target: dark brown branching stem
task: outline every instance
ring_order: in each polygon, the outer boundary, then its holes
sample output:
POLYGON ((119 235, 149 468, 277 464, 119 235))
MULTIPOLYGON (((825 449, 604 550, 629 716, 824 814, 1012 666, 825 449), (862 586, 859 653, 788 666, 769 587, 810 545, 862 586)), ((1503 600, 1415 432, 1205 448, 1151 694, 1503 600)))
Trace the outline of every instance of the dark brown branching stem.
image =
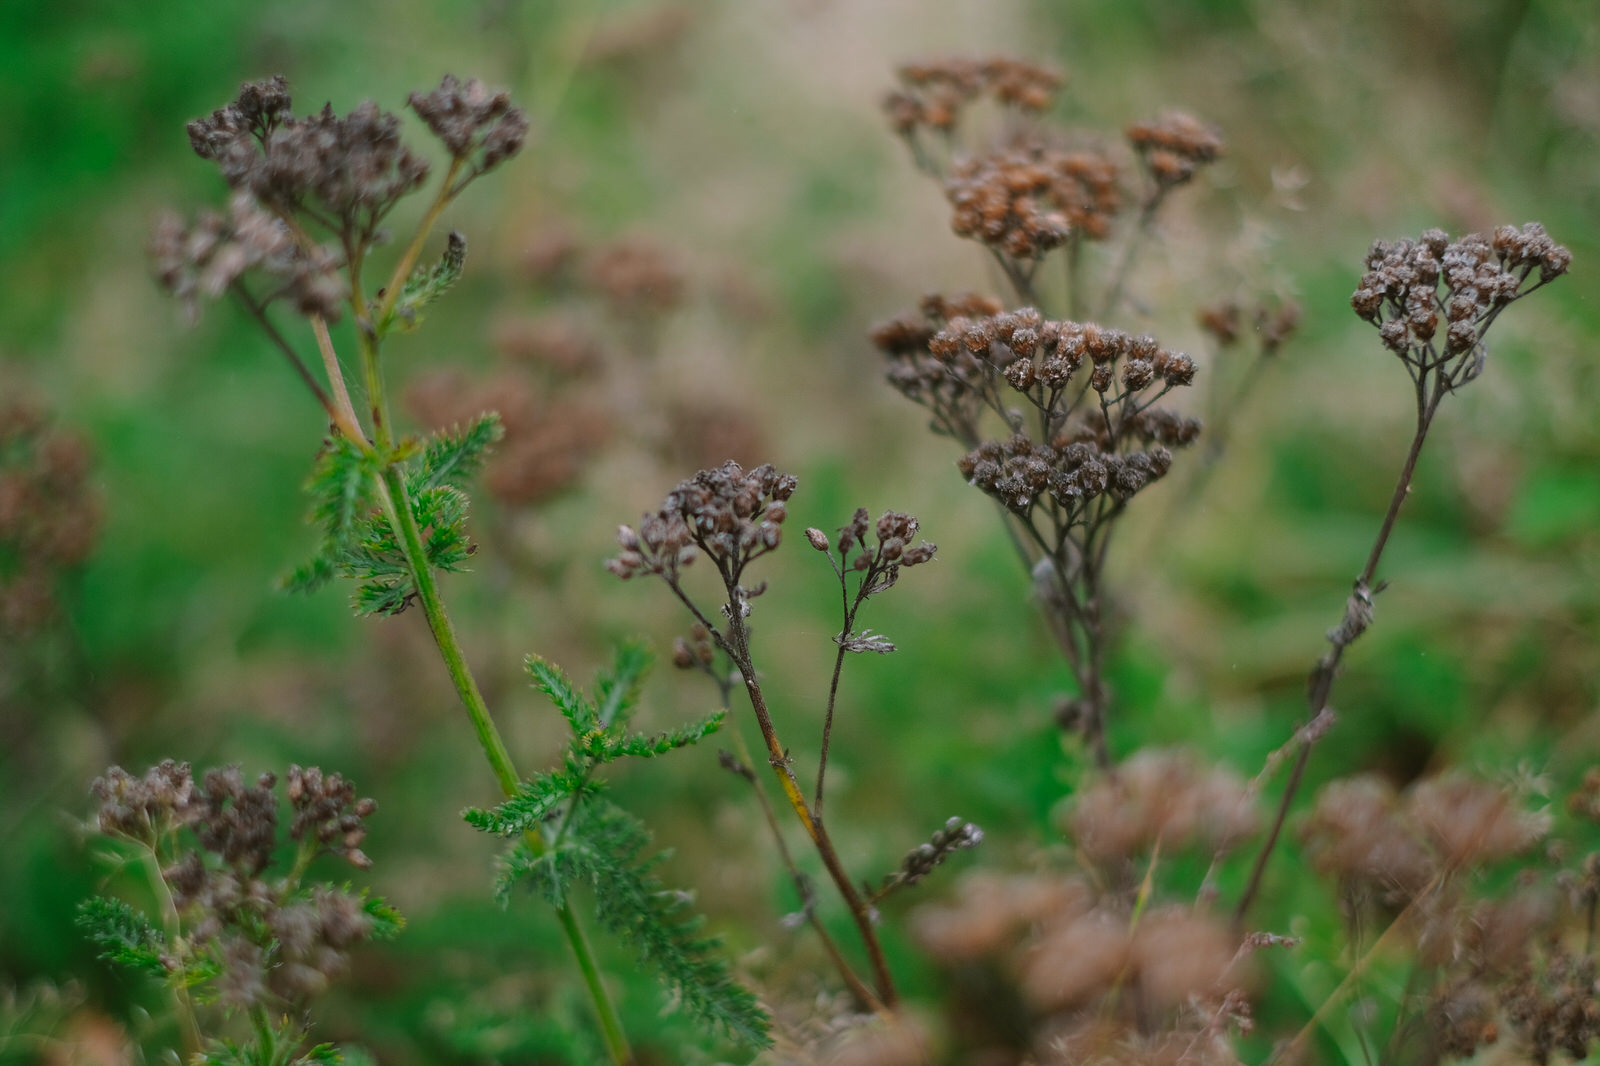
POLYGON ((879 1000, 887 1009, 895 1009, 899 999, 877 934, 870 907, 866 904, 840 860, 823 823, 814 814, 799 787, 788 751, 778 736, 749 651, 749 634, 741 614, 747 596, 727 570, 722 573, 728 598, 726 610, 729 621, 725 632, 714 624, 685 593, 675 577, 667 577, 667 585, 706 630, 717 648, 727 655, 742 678, 767 750, 768 760, 788 803, 794 810, 852 916, 869 957, 879 1000))
MULTIPOLYGON (((723 765, 749 784, 757 798, 766 824, 778 851, 781 860, 795 887, 804 920, 813 930, 835 969, 862 1007, 875 1012, 887 1010, 873 991, 855 972, 817 914, 813 884, 799 868, 784 837, 773 806, 763 786, 751 766, 752 758, 741 732, 735 727, 731 732, 737 751, 735 759, 724 752, 723 765)), ((725 671, 720 671, 711 665, 702 663, 700 667, 718 688, 722 709, 731 713, 731 684, 725 671)))
MULTIPOLYGON (((1410 487, 1426 436, 1436 409, 1447 389, 1441 386, 1428 396, 1425 376, 1417 381, 1417 421, 1413 439, 1381 527, 1347 604, 1345 620, 1328 635, 1330 647, 1313 668, 1308 681, 1308 722, 1315 721, 1329 710, 1328 703, 1344 652, 1362 633, 1371 621, 1372 597, 1382 588, 1373 584, 1380 561, 1410 487)), ((1241 927, 1259 890, 1267 862, 1275 848, 1306 769, 1312 747, 1321 732, 1303 731, 1299 753, 1289 776, 1269 833, 1258 855, 1249 880, 1235 912, 1235 924, 1241 927)))

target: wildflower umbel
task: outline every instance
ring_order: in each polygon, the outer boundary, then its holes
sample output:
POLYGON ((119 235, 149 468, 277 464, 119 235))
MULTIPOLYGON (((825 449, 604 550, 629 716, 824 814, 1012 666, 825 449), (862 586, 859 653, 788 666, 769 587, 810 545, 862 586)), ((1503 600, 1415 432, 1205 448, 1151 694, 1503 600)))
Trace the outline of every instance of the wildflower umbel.
MULTIPOLYGON (((647 574, 660 577, 695 618, 694 642, 679 640, 673 658, 680 668, 702 670, 716 683, 726 708, 733 688, 732 673, 742 679, 766 748, 766 756, 785 798, 802 825, 852 916, 873 970, 872 988, 856 975, 816 917, 807 880, 794 865, 770 808, 767 820, 803 901, 802 919, 810 922, 860 1005, 894 1007, 896 995, 869 900, 842 865, 824 820, 825 785, 832 725, 842 666, 849 653, 891 653, 896 647, 879 634, 854 628, 858 613, 867 599, 894 586, 901 570, 929 562, 937 549, 927 542, 911 543, 921 526, 913 515, 890 511, 873 523, 866 509, 858 509, 834 539, 815 527, 803 532, 810 547, 826 555, 839 586, 842 615, 820 749, 815 795, 809 802, 800 788, 790 752, 781 740, 752 655, 748 618, 767 583, 747 584, 747 566, 778 548, 797 479, 766 464, 747 471, 735 461, 680 482, 656 512, 644 516, 637 529, 624 525, 617 531, 621 553, 606 564, 621 579, 647 574), (697 605, 682 583, 683 571, 704 555, 722 585, 721 624, 697 605), (716 652, 725 657, 726 669, 712 665, 716 652)), ((977 834, 952 827, 939 841, 945 852, 977 843, 977 834)), ((729 753, 722 764, 754 785, 750 760, 729 753)))
POLYGON ((930 410, 934 431, 953 437, 968 449, 957 465, 971 484, 996 500, 1013 519, 1018 550, 1036 577, 1055 632, 1078 678, 1085 703, 1080 723, 1098 756, 1105 759, 1098 622, 1100 582, 1110 527, 1130 499, 1170 470, 1174 449, 1191 445, 1200 433, 1199 421, 1157 405, 1171 390, 1191 385, 1196 367, 1190 356, 1164 348, 1155 339, 1089 323, 1050 320, 1032 306, 1004 313, 992 299, 970 296, 925 298, 919 315, 903 316, 876 328, 871 337, 889 362, 888 380, 906 397, 930 410), (984 439, 996 419, 1007 431, 1003 437, 984 439))
MULTIPOLYGON (((268 772, 248 781, 237 765, 207 770, 197 781, 188 764, 167 760, 138 777, 114 766, 92 784, 91 793, 100 801, 96 819, 100 831, 138 846, 157 864, 180 926, 165 933, 163 967, 174 975, 190 971, 192 981, 214 979, 216 997, 230 1008, 302 1006, 347 967, 349 951, 359 943, 398 927, 398 917, 381 904, 330 885, 301 885, 306 868, 319 854, 332 851, 360 869, 371 865, 358 847, 377 804, 358 795, 342 775, 291 766, 287 789, 292 818, 286 835, 298 848, 292 869, 274 873, 274 852, 280 841, 278 776, 268 772)), ((85 924, 103 942, 106 932, 91 917, 105 909, 100 900, 85 908, 85 924)))
MULTIPOLYGON (((1375 241, 1365 259, 1365 270, 1350 301, 1355 314, 1377 327, 1383 344, 1401 360, 1411 380, 1416 405, 1413 437, 1387 510, 1365 564, 1355 579, 1342 622, 1326 633, 1330 646, 1313 667, 1308 682, 1308 722, 1326 715, 1343 654, 1373 623, 1375 598, 1385 586, 1377 578, 1379 564, 1409 489, 1431 425, 1443 399, 1480 375, 1488 359, 1484 337, 1506 307, 1563 275, 1572 263, 1569 250, 1555 243, 1538 222, 1521 226, 1503 225, 1491 237, 1475 234, 1452 241, 1441 229, 1426 230, 1417 240, 1375 241)), ((1236 912, 1242 921, 1260 887, 1261 879, 1303 775, 1315 736, 1303 739, 1278 811, 1236 912)))
POLYGON ((731 460, 716 470, 702 471, 677 486, 667 497, 660 510, 643 518, 637 532, 625 525, 619 529, 618 540, 624 551, 606 564, 614 575, 626 579, 640 573, 658 574, 674 582, 681 568, 687 567, 703 552, 727 582, 737 585, 746 565, 777 548, 782 539, 781 526, 787 515, 786 502, 799 484, 795 477, 766 464, 747 471, 731 460))
POLYGON ((1357 315, 1377 327, 1384 345, 1399 357, 1416 381, 1435 374, 1439 387, 1448 392, 1477 377, 1484 365, 1483 336, 1506 306, 1567 272, 1572 256, 1565 247, 1555 244, 1538 222, 1519 227, 1503 225, 1490 237, 1474 234, 1452 242, 1442 230, 1429 229, 1416 240, 1375 241, 1366 257, 1366 270, 1350 302, 1357 315))

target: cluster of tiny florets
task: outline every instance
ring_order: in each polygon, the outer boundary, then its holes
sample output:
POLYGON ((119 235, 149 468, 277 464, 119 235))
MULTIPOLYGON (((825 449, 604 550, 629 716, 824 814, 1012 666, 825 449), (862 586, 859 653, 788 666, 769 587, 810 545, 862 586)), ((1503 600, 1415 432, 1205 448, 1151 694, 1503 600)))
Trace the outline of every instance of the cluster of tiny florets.
POLYGON ((658 574, 675 581, 680 568, 688 565, 703 551, 732 582, 747 563, 779 546, 787 501, 798 486, 797 479, 766 464, 748 471, 732 460, 716 470, 704 470, 678 485, 666 498, 660 511, 644 516, 637 531, 625 525, 619 529, 618 540, 623 552, 606 564, 614 575, 626 579, 640 573, 658 574))
POLYGON ((1106 867, 1149 853, 1158 845, 1165 850, 1194 847, 1208 855, 1220 854, 1255 831, 1259 818, 1255 798, 1240 776, 1221 766, 1208 766, 1184 752, 1143 749, 1120 764, 1115 774, 1105 775, 1078 795, 1065 821, 1076 847, 1087 859, 1106 867))
POLYGON ((522 111, 512 106, 509 92, 491 90, 475 77, 464 82, 447 73, 438 88, 428 93, 412 92, 409 98, 409 105, 457 160, 470 162, 475 173, 480 174, 494 168, 520 150, 529 130, 528 119, 522 111))
POLYGON ((972 58, 951 57, 914 62, 900 67, 897 73, 902 87, 886 96, 884 106, 895 132, 909 136, 921 128, 950 133, 957 125, 964 108, 986 95, 1004 106, 1035 114, 1049 109, 1064 78, 1058 71, 1009 57, 972 58))
POLYGON ((1224 140, 1216 128, 1185 112, 1166 112, 1154 120, 1129 125, 1125 133, 1158 188, 1168 188, 1189 182, 1201 167, 1215 161, 1223 152, 1224 140))
POLYGON ((345 860, 360 868, 370 867, 372 860, 359 848, 367 833, 365 820, 378 810, 376 802, 369 798, 359 798, 353 784, 338 773, 324 775, 320 768, 291 765, 288 772, 287 794, 294 813, 288 831, 290 839, 296 841, 312 840, 324 851, 341 855, 345 860))
POLYGON ((1364 776, 1336 781, 1323 788, 1302 831, 1314 868, 1337 879, 1347 890, 1390 906, 1408 901, 1442 869, 1478 868, 1527 852, 1549 831, 1549 817, 1524 810, 1504 788, 1460 774, 1448 774, 1419 781, 1402 795, 1380 777, 1364 776))
MULTIPOLYGON (((94 782, 90 790, 100 804, 96 819, 101 832, 137 843, 164 858, 170 850, 178 856, 160 871, 186 929, 183 944, 172 946, 210 959, 216 971, 216 994, 229 1007, 246 1007, 264 1003, 301 1003, 325 990, 330 978, 346 967, 349 949, 369 937, 373 925, 360 897, 322 884, 303 891, 297 885, 269 877, 279 830, 277 776, 267 772, 248 783, 237 766, 208 770, 197 782, 188 764, 167 760, 138 778, 115 766, 94 782)), ((302 846, 302 862, 321 852, 337 853, 359 868, 371 865, 358 846, 366 832, 364 820, 377 810, 372 799, 357 799, 354 787, 339 774, 324 775, 316 768, 290 767, 288 789, 292 815, 288 837, 302 846)))
POLYGON ((399 118, 368 101, 341 118, 328 104, 320 112, 298 119, 288 115, 290 103, 286 84, 280 76, 265 83, 244 85, 236 102, 188 125, 190 143, 198 155, 215 163, 230 186, 282 211, 307 209, 337 227, 355 224, 368 233, 399 198, 419 187, 430 172, 427 162, 401 143, 399 118))
POLYGON ((959 817, 952 817, 924 843, 906 854, 895 877, 899 884, 914 885, 951 857, 955 852, 977 846, 984 837, 980 827, 959 817))
POLYGON ((924 540, 914 546, 910 542, 920 529, 920 521, 914 516, 899 512, 886 512, 873 524, 865 507, 854 511, 851 522, 839 529, 836 544, 830 545, 828 537, 820 530, 813 528, 805 530, 808 541, 817 551, 827 551, 836 547, 845 571, 868 571, 919 565, 933 558, 937 547, 924 540), (870 534, 875 534, 876 544, 871 541, 870 534))
POLYGON ((191 320, 197 315, 199 299, 216 300, 252 271, 259 270, 270 279, 271 292, 265 298, 284 298, 293 303, 298 313, 336 320, 344 305, 348 289, 340 273, 343 258, 326 246, 296 242, 285 222, 263 210, 251 195, 242 191, 231 198, 227 214, 204 210, 191 225, 170 211, 161 216, 152 235, 150 251, 158 282, 179 300, 191 320))
POLYGON ((1490 238, 1475 234, 1452 242, 1441 229, 1426 230, 1417 240, 1375 241, 1366 257, 1366 269, 1350 302, 1358 316, 1378 327, 1383 343, 1416 371, 1427 371, 1467 355, 1451 373, 1452 385, 1474 378, 1481 367, 1483 335, 1500 310, 1530 290, 1567 272, 1571 257, 1567 249, 1553 243, 1538 222, 1521 227, 1503 226, 1490 238), (1534 272, 1539 276, 1535 285, 1523 288, 1534 272))
POLYGON ((1117 166, 1106 156, 1090 152, 1069 152, 1037 147, 1016 148, 963 161, 955 166, 946 182, 946 195, 953 209, 952 228, 957 235, 975 239, 1015 259, 1035 259, 1064 243, 1078 231, 1090 239, 1104 239, 1121 204, 1117 166))

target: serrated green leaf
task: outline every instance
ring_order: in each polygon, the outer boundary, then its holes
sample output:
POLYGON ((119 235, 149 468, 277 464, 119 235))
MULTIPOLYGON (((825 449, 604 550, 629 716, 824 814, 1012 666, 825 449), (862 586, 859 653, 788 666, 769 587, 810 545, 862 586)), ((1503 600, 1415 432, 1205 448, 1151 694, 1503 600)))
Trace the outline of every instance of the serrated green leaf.
POLYGON ((539 689, 545 693, 567 719, 575 737, 580 738, 599 729, 599 720, 594 707, 571 683, 563 671, 559 667, 536 655, 530 655, 525 660, 525 667, 539 689))
POLYGON ((504 436, 504 432, 498 413, 486 412, 471 422, 441 431, 428 438, 419 455, 408 464, 408 489, 414 493, 438 486, 448 486, 463 490, 481 467, 490 447, 504 436))
POLYGON ((79 903, 76 924, 99 949, 99 958, 110 963, 152 976, 166 978, 170 973, 162 958, 167 946, 164 933, 152 925, 144 915, 126 902, 106 897, 94 896, 79 903))
POLYGON ((362 909, 371 923, 370 937, 375 940, 391 940, 398 936, 406 924, 406 920, 400 912, 381 897, 362 891, 362 909))
POLYGON ((589 781, 582 767, 570 764, 561 770, 539 774, 521 784, 515 794, 496 807, 489 809, 470 808, 463 812, 463 818, 471 826, 481 831, 503 836, 511 836, 533 829, 537 829, 567 801, 580 793, 599 787, 589 781))
POLYGON ((465 236, 454 230, 448 236, 445 252, 437 264, 416 268, 405 282, 391 312, 379 326, 380 336, 396 325, 403 331, 414 329, 422 320, 420 310, 447 292, 460 278, 463 272, 467 250, 465 236))
POLYGON ((691 745, 716 732, 725 720, 726 712, 719 710, 702 719, 674 729, 651 735, 639 733, 611 740, 608 744, 605 757, 606 761, 622 757, 655 757, 676 749, 691 745))
POLYGON ((647 646, 641 642, 629 641, 617 646, 611 670, 599 672, 596 683, 598 727, 607 730, 625 725, 637 705, 644 680, 654 660, 647 646))
POLYGON ((756 1048, 770 1046, 770 1019, 755 997, 734 979, 726 962, 720 956, 720 939, 698 935, 704 920, 690 911, 688 894, 667 890, 651 871, 657 860, 639 857, 649 842, 649 832, 631 814, 603 800, 588 800, 582 806, 550 869, 586 880, 594 888, 599 923, 638 950, 642 962, 652 967, 674 991, 680 1004, 698 1020, 756 1048))

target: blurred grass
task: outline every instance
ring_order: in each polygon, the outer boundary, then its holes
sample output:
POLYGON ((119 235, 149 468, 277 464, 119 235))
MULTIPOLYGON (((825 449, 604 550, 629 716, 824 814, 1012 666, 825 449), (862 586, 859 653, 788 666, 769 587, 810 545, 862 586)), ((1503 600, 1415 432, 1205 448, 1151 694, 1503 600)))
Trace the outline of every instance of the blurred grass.
MULTIPOLYGON (((884 869, 952 812, 986 828, 984 850, 953 865, 1028 866, 1062 843, 1055 813, 1080 765, 1050 721, 1055 696, 1067 688, 988 507, 958 482, 951 453, 881 382, 862 330, 932 287, 993 286, 977 251, 949 237, 939 193, 916 178, 875 112, 893 63, 929 51, 1016 51, 1070 71, 1065 115, 1110 129, 1177 100, 1224 126, 1231 150, 1212 183, 1189 191, 1138 283, 1151 330, 1198 351, 1192 304, 1262 287, 1299 298, 1304 327, 1241 415, 1225 462, 1191 510, 1153 493, 1117 564, 1131 622, 1113 664, 1115 749, 1186 742, 1251 774, 1303 716, 1303 678, 1369 544, 1409 432, 1405 379, 1346 305, 1367 242, 1437 224, 1456 231, 1539 217, 1574 253, 1574 274, 1504 319, 1486 378, 1446 409, 1393 543, 1377 625, 1351 656, 1339 693, 1342 724, 1317 751, 1311 784, 1366 767, 1405 777, 1450 762, 1493 770, 1521 760, 1569 781, 1595 746, 1600 499, 1594 272, 1600 245, 1600 21, 1586 0, 1344 0, 1336 5, 1238 0, 1059 5, 790 2, 690 4, 687 31, 659 49, 573 64, 587 41, 644 5, 401 0, 343 5, 152 2, 10 5, 0 10, 0 390, 28 389, 94 442, 109 521, 68 610, 77 663, 0 702, 0 982, 82 976, 107 1010, 126 1012, 128 989, 99 972, 68 918, 97 875, 71 831, 90 779, 110 762, 242 760, 249 770, 315 761, 346 772, 384 805, 371 839, 376 890, 398 899, 414 921, 399 943, 362 960, 330 1034, 369 1042, 385 1061, 533 1061, 561 1055, 584 1017, 557 941, 535 907, 494 913, 486 891, 492 848, 463 829, 454 812, 490 792, 414 616, 357 625, 338 592, 287 600, 271 584, 309 545, 299 490, 322 426, 275 352, 225 306, 187 332, 144 274, 143 234, 162 205, 217 201, 219 183, 188 153, 182 123, 228 100, 240 80, 283 70, 302 108, 374 97, 391 108, 448 69, 514 85, 541 122, 535 144, 451 213, 475 244, 467 282, 419 333, 395 346, 397 379, 443 364, 487 365, 487 321, 531 301, 508 267, 529 227, 558 218, 593 236, 645 229, 681 246, 700 281, 732 272, 755 286, 768 311, 745 335, 691 313, 668 324, 664 358, 696 374, 695 350, 712 346, 720 379, 765 426, 775 463, 803 474, 793 527, 838 527, 856 506, 913 510, 942 551, 865 619, 903 651, 848 668, 836 741, 835 830, 853 870, 884 869)), ((571 565, 552 588, 507 583, 489 565, 445 585, 526 767, 554 752, 545 706, 516 679, 519 654, 538 648, 586 676, 610 638, 644 633, 664 649, 682 626, 657 589, 617 585, 598 572, 616 522, 636 517, 682 472, 609 465, 550 515, 571 565)), ((689 884, 752 968, 792 994, 805 980, 760 944, 811 962, 815 947, 776 928, 776 912, 796 905, 742 792, 707 749, 623 776, 616 790, 678 853, 667 874, 689 884)), ((776 559, 757 634, 803 765, 811 755, 834 619, 820 569, 793 548, 776 559)), ((667 1049, 688 1039, 625 959, 606 949, 635 1039, 667 1049)), ((1286 853, 1268 875, 1275 916, 1335 913, 1286 853)), ((661 670, 648 701, 662 724, 702 709, 713 694, 661 670)), ((924 995, 936 984, 892 921, 896 968, 924 995)))

